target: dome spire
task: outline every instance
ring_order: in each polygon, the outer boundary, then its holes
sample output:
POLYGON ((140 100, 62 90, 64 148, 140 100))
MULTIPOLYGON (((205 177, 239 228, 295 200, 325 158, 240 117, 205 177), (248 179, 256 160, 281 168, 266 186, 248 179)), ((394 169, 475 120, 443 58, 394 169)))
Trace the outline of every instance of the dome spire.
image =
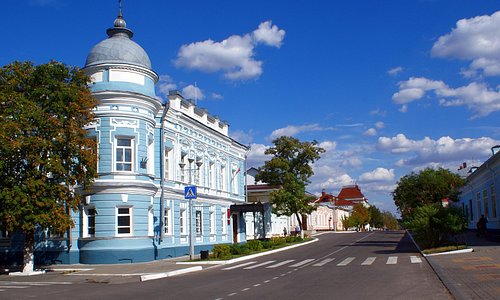
POLYGON ((106 31, 109 37, 112 37, 116 35, 126 35, 130 38, 132 38, 133 34, 133 33, 130 29, 126 28, 126 23, 123 17, 122 12, 122 2, 123 1, 119 0, 119 11, 118 15, 113 24, 115 26, 112 28, 110 28, 106 31))

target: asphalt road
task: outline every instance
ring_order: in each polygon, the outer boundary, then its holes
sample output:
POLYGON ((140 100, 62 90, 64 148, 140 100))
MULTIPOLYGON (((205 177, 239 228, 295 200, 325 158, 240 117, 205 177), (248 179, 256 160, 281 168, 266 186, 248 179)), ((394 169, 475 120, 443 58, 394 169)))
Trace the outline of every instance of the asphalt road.
POLYGON ((14 299, 26 299, 34 297, 38 299, 217 299, 391 299, 453 299, 425 260, 420 255, 408 236, 403 232, 368 232, 366 233, 326 233, 318 236, 318 241, 304 246, 242 262, 229 265, 212 267, 199 272, 145 282, 109 285, 96 283, 88 283, 34 287, 30 290, 20 291, 14 299))

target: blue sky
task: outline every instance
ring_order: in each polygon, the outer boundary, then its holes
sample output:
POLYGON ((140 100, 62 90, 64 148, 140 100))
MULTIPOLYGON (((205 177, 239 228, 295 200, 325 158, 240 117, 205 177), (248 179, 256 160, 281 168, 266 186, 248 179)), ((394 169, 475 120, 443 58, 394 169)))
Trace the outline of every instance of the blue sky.
MULTIPOLYGON (((252 146, 247 166, 259 167, 267 158, 262 153, 278 135, 292 135, 302 140, 317 140, 327 151, 315 165, 309 191, 319 194, 323 188, 336 196, 342 186, 357 183, 371 202, 381 209, 396 212, 391 193, 400 177, 429 166, 450 168, 455 171, 462 162, 477 166, 491 155, 490 148, 500 142, 500 2, 487 0, 343 1, 225 1, 139 1, 123 0, 123 13, 128 27, 135 32, 133 39, 145 49, 161 79, 157 87, 157 94, 162 97, 170 89, 178 89, 188 98, 198 95, 198 105, 230 123, 230 135, 242 143, 252 146)), ((4 65, 16 60, 44 63, 52 59, 76 66, 82 66, 90 49, 106 37, 105 30, 112 25, 118 10, 118 1, 26 0, 3 0, 1 7, 2 49, 0 53, 0 64, 4 65)))

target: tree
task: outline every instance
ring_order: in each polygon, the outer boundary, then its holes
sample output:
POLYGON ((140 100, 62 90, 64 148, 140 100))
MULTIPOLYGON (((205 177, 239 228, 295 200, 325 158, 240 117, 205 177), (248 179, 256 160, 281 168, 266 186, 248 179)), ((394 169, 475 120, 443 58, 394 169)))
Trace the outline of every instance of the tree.
POLYGON ((383 211, 382 214, 383 224, 384 228, 391 230, 395 230, 399 229, 399 223, 396 217, 391 213, 387 211, 383 211))
POLYGON ((370 221, 370 213, 368 208, 363 205, 359 203, 354 205, 351 215, 344 220, 345 224, 347 225, 343 225, 348 228, 349 227, 355 227, 359 230, 363 230, 363 229, 370 221))
POLYGON ((417 174, 413 172, 410 174, 402 177, 397 184, 396 188, 393 192, 393 198, 398 209, 401 213, 403 219, 409 216, 415 208, 428 204, 436 203, 440 203, 443 198, 447 198, 454 200, 458 200, 458 190, 463 184, 463 180, 458 175, 453 173, 446 169, 441 168, 437 170, 428 168, 421 171, 417 174))
POLYGON ((312 168, 311 164, 315 162, 325 150, 317 146, 317 142, 302 142, 293 137, 281 136, 273 141, 274 147, 268 148, 265 152, 266 155, 273 155, 272 159, 265 162, 264 166, 260 167, 255 179, 269 184, 275 186, 279 186, 278 190, 271 192, 271 201, 273 205, 273 212, 279 216, 284 215, 288 216, 295 215, 299 223, 300 228, 303 228, 302 215, 310 213, 316 208, 310 204, 311 197, 306 196, 306 185, 310 182, 309 178, 314 174, 312 168))
POLYGON ((382 214, 380 211, 376 206, 373 205, 368 208, 370 219, 369 223, 372 228, 381 228, 384 226, 384 222, 382 214))
POLYGON ((92 109, 98 104, 91 95, 87 85, 90 80, 81 70, 56 62, 35 66, 29 62, 15 62, 0 68, 0 221, 3 227, 10 232, 21 231, 25 236, 23 260, 24 265, 23 272, 28 273, 33 271, 34 253, 34 234, 37 228, 47 229, 56 234, 62 234, 74 225, 70 215, 71 210, 76 211, 83 195, 74 189, 86 190, 96 176, 96 139, 89 138, 84 126, 93 121, 92 109))
POLYGON ((444 245, 447 243, 450 236, 461 232, 467 228, 467 220, 460 209, 456 207, 443 207, 437 203, 429 204, 415 208, 411 216, 406 219, 404 223, 405 228, 411 230, 416 240, 423 249, 437 247, 444 245))

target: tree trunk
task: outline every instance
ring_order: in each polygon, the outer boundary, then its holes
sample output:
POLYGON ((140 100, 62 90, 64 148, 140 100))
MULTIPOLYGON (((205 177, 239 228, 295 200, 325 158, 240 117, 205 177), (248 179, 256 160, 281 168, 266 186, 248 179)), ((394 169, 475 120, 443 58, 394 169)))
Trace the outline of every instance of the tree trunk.
POLYGON ((22 273, 29 274, 34 272, 34 232, 26 232, 25 235, 25 239, 23 253, 23 269, 22 273))
POLYGON ((301 237, 302 238, 304 238, 304 232, 302 224, 302 220, 301 215, 300 215, 297 213, 295 213, 295 215, 299 224, 300 231, 301 237))

